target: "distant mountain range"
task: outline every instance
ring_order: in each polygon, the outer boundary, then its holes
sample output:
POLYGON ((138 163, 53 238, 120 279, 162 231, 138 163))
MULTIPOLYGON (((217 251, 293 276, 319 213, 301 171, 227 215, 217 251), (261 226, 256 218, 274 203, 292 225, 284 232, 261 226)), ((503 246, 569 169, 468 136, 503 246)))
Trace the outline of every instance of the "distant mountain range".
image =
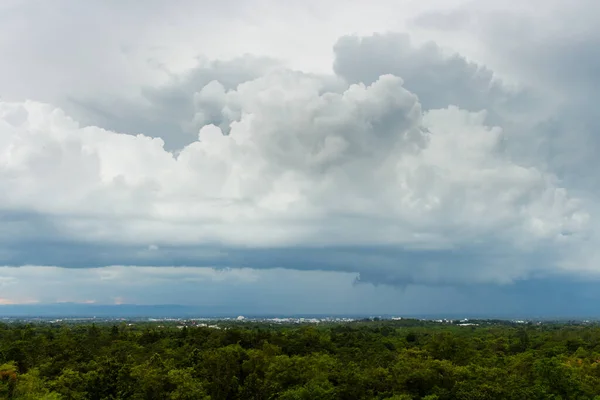
MULTIPOLYGON (((240 315, 257 318, 270 317, 327 317, 331 315, 302 314, 286 315, 282 314, 250 313, 223 307, 208 307, 163 304, 157 305, 144 305, 126 304, 114 305, 71 303, 53 303, 51 304, 24 304, 0 305, 0 318, 93 318, 141 318, 145 317, 152 318, 216 318, 221 317, 225 318, 236 317, 240 315)), ((361 318, 365 315, 344 316, 343 317, 361 318)))
POLYGON ((75 303, 56 303, 54 304, 29 304, 7 305, 0 305, 0 317, 91 317, 112 317, 116 318, 123 317, 189 317, 201 314, 206 314, 206 310, 202 310, 201 308, 182 305, 134 305, 130 304, 114 305, 87 304, 75 303))

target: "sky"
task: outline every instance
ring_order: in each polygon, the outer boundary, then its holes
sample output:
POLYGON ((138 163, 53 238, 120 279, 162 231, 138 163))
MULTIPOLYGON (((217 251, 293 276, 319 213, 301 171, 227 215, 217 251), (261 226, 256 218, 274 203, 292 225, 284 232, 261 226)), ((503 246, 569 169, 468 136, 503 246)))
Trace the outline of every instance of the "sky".
POLYGON ((105 304, 180 304, 236 313, 427 314, 443 313, 599 315, 593 305, 600 299, 600 241, 598 220, 600 127, 597 110, 600 82, 600 3, 590 0, 557 1, 475 0, 344 0, 289 2, 270 0, 179 1, 149 0, 144 2, 57 0, 3 0, 0 9, 0 304, 40 304, 66 302, 105 304))

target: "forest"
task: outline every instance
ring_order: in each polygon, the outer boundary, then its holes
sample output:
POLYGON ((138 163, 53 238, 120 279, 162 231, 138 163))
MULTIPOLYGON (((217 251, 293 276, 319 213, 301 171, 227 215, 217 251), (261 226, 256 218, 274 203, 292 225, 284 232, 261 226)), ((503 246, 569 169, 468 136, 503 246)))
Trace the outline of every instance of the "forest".
POLYGON ((217 327, 155 323, 99 323, 95 324, 41 323, 0 323, 0 399, 38 400, 79 399, 103 400, 114 399, 198 399, 202 400, 269 399, 383 399, 393 400, 492 399, 600 399, 600 326, 595 324, 482 323, 477 326, 462 326, 410 320, 393 321, 388 320, 314 324, 222 323, 217 327))

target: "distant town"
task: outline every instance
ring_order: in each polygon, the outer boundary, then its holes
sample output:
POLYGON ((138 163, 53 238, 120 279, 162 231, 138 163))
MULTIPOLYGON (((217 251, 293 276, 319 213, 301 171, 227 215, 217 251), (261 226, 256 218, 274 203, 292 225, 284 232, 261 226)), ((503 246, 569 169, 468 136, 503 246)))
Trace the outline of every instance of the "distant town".
POLYGON ((373 316, 349 317, 339 316, 317 317, 300 317, 296 316, 284 317, 246 317, 241 315, 236 317, 200 317, 196 318, 182 317, 109 317, 105 316, 99 317, 44 317, 20 316, 0 317, 0 323, 14 324, 20 323, 59 324, 125 324, 129 326, 151 324, 157 327, 172 327, 185 328, 204 327, 216 329, 225 329, 229 326, 243 324, 296 325, 307 324, 336 324, 363 323, 385 321, 404 326, 410 326, 451 325, 459 327, 473 327, 491 325, 540 325, 544 324, 579 325, 600 325, 600 320, 592 319, 495 319, 464 318, 460 319, 446 318, 439 319, 389 316, 373 316))

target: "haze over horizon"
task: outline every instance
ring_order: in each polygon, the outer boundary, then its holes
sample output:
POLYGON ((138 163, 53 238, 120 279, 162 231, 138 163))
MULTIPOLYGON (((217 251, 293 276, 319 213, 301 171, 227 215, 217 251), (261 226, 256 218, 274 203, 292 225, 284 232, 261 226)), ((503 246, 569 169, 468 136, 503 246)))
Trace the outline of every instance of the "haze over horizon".
POLYGON ((0 5, 0 240, 0 305, 72 303, 91 304, 175 304, 260 314, 509 314, 596 315, 600 278, 598 222, 600 126, 596 104, 600 99, 600 4, 591 0, 558 1, 434 0, 315 1, 289 4, 273 0, 179 1, 152 0, 144 2, 4 0, 0 5))

